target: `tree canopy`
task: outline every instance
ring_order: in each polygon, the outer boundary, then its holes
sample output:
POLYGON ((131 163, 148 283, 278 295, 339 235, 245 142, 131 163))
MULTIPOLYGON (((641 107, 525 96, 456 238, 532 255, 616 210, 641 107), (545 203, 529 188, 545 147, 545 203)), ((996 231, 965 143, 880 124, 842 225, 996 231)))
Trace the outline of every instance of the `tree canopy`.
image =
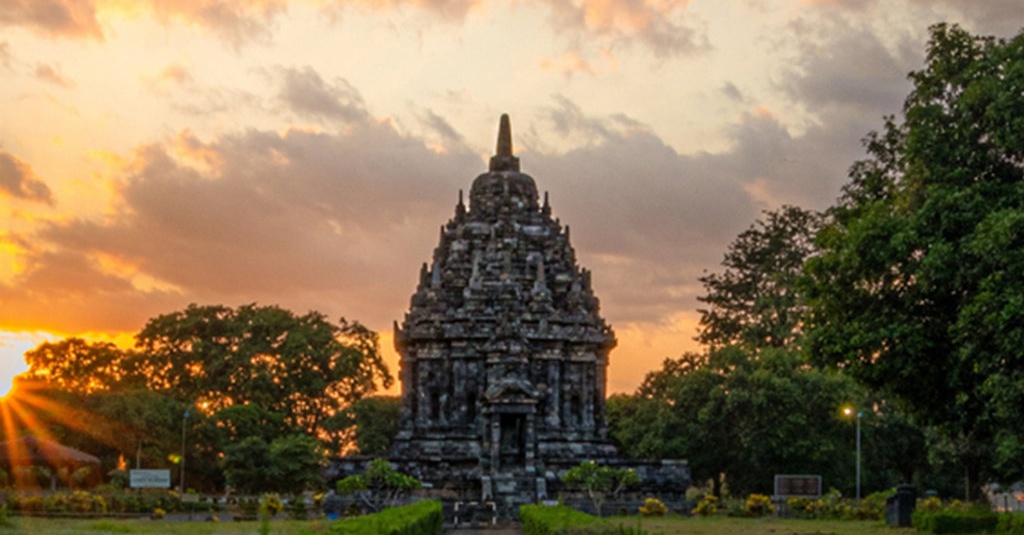
POLYGON ((961 457, 975 486, 982 477, 1017 478, 1024 476, 1019 460, 1024 453, 1024 321, 1024 143, 1024 33, 1008 41, 974 36, 956 26, 939 25, 932 27, 925 68, 910 74, 914 87, 904 103, 902 122, 888 117, 881 132, 870 134, 866 141, 869 158, 854 165, 842 199, 828 212, 828 224, 817 237, 821 255, 808 261, 809 348, 815 362, 841 367, 871 388, 894 396, 922 421, 938 427, 962 446, 961 457))
MULTIPOLYGON (((252 305, 236 307, 191 305, 186 309, 152 318, 136 336, 136 348, 127 351, 105 342, 88 342, 77 338, 45 343, 25 355, 30 368, 26 381, 62 404, 83 411, 88 424, 37 410, 48 426, 92 443, 91 451, 112 451, 148 467, 161 466, 181 454, 181 432, 187 433, 189 481, 198 486, 216 487, 223 484, 225 475, 233 486, 249 489, 258 481, 265 489, 268 476, 274 488, 297 488, 308 482, 308 472, 319 472, 320 449, 303 461, 301 452, 313 452, 301 436, 322 445, 323 450, 336 453, 351 445, 354 435, 353 405, 382 386, 388 388, 393 380, 380 354, 378 336, 357 322, 331 322, 315 311, 300 316, 279 307, 252 305), (250 463, 264 459, 262 474, 250 463)), ((376 409, 381 431, 366 430, 364 434, 379 449, 387 431, 388 407, 376 409)), ((362 412, 374 413, 373 404, 362 412)))
POLYGON ((804 263, 815 251, 814 238, 820 227, 821 215, 788 205, 776 211, 765 212, 765 217, 738 236, 730 245, 723 259, 724 271, 704 275, 700 279, 707 293, 697 299, 708 306, 697 311, 701 312, 699 341, 713 350, 732 344, 754 349, 765 347, 788 347, 795 350, 795 343, 801 338, 804 305, 797 282, 802 276, 804 263))

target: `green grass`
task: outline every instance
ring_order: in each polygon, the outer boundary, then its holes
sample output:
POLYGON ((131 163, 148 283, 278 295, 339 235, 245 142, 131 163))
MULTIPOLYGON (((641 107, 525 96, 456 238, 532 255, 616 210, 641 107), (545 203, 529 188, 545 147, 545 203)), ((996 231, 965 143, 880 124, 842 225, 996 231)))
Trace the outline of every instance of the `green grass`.
MULTIPOLYGON (((708 517, 707 518, 695 517, 691 518, 671 516, 669 517, 647 517, 640 520, 644 529, 651 533, 660 533, 664 535, 863 535, 900 535, 914 532, 908 530, 899 530, 890 528, 880 521, 785 519, 772 517, 760 518, 708 517)), ((637 526, 638 517, 614 518, 625 526, 637 526)))
MULTIPOLYGON (((11 519, 11 525, 7 527, 0 527, 0 535, 14 534, 35 535, 91 535, 124 534, 180 535, 255 535, 259 533, 259 523, 255 521, 243 522, 183 522, 163 520, 133 519, 55 519, 23 517, 11 519)), ((328 533, 328 522, 320 520, 303 521, 281 520, 271 520, 269 532, 273 535, 315 535, 328 533)))

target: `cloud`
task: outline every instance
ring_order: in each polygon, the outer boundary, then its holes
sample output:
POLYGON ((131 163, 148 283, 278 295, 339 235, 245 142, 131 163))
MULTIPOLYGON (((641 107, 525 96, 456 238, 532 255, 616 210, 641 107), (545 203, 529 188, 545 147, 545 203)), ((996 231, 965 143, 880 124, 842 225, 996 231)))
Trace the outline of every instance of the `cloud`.
MULTIPOLYGON (((140 326, 158 306, 177 308, 192 302, 242 303, 256 301, 356 318, 382 329, 391 323, 413 290, 419 265, 436 245, 436 228, 450 216, 458 188, 465 187, 482 166, 478 156, 467 151, 436 153, 419 140, 401 135, 387 123, 368 119, 351 125, 342 135, 293 130, 282 133, 252 130, 205 142, 186 132, 171 140, 139 147, 122 172, 119 208, 102 220, 77 219, 49 224, 31 238, 43 246, 28 255, 27 268, 10 287, 0 289, 0 301, 18 303, 32 299, 41 304, 27 309, 40 314, 49 306, 63 309, 58 328, 69 330, 93 317, 93 330, 140 326), (62 266, 72 266, 81 273, 74 285, 89 288, 89 296, 69 297, 56 284, 62 266)), ((3 306, 0 323, 14 322, 18 307, 3 306)))
POLYGON ((103 35, 96 18, 96 8, 94 0, 0 0, 0 25, 12 25, 26 27, 36 32, 55 37, 84 38, 102 40, 103 35))
POLYGON ((36 66, 35 75, 36 78, 47 83, 66 89, 70 89, 75 87, 74 82, 65 77, 61 71, 59 64, 55 66, 49 64, 41 63, 36 66))
POLYGON ((360 121, 366 119, 368 115, 362 96, 356 88, 343 78, 338 78, 332 83, 328 83, 311 67, 299 68, 278 68, 276 72, 280 75, 282 84, 277 97, 290 111, 303 118, 320 120, 326 122, 342 121, 347 122, 360 121))
POLYGON ((800 32, 805 35, 799 46, 799 53, 792 63, 792 68, 783 78, 782 86, 790 95, 812 108, 841 106, 854 109, 857 115, 863 110, 876 110, 893 109, 894 102, 898 105, 909 90, 908 73, 920 65, 924 54, 924 44, 904 38, 893 47, 885 45, 876 30, 867 27, 855 28, 839 23, 822 25, 817 32, 800 32))
POLYGON ((568 75, 577 74, 594 74, 596 70, 592 63, 583 58, 579 51, 567 51, 562 56, 555 58, 541 58, 540 63, 541 69, 568 75))
MULTIPOLYGON (((408 6, 432 13, 447 22, 461 23, 474 10, 488 5, 518 3, 540 6, 550 11, 550 22, 556 31, 568 36, 573 43, 573 49, 566 54, 583 53, 583 43, 598 44, 599 56, 607 61, 611 44, 618 46, 642 45, 661 58, 703 51, 709 47, 701 24, 688 15, 689 0, 527 0, 520 2, 505 0, 389 0, 368 3, 362 0, 321 0, 322 9, 338 18, 341 12, 352 7, 391 10, 408 6)), ((565 67, 571 56, 545 60, 553 67, 565 67)))
POLYGON ((214 31, 237 48, 249 41, 269 38, 275 18, 286 11, 287 0, 148 0, 149 7, 158 19, 166 23, 177 21, 200 26, 214 31))
POLYGON ((992 34, 1006 37, 1010 37, 1022 30, 1022 8, 1020 0, 989 0, 982 2, 966 2, 959 0, 915 0, 916 3, 928 5, 932 4, 945 7, 953 10, 970 22, 968 30, 978 34, 992 34))
POLYGON ((11 67, 11 60, 12 58, 10 50, 10 46, 8 42, 2 41, 0 44, 0 65, 9 68, 11 67))
POLYGON ((460 133, 443 117, 433 111, 428 109, 421 114, 419 119, 428 129, 439 137, 441 141, 441 145, 446 151, 453 147, 460 147, 465 148, 466 144, 464 139, 460 133))
POLYGON ((99 22, 99 14, 106 12, 117 13, 127 16, 150 15, 165 24, 182 23, 210 29, 237 47, 249 41, 263 39, 270 35, 274 19, 286 10, 287 0, 144 0, 140 2, 126 2, 122 0, 0 0, 0 25, 12 25, 26 27, 34 31, 56 37, 81 38, 103 40, 104 34, 99 22))
POLYGON ((36 176, 29 165, 13 155, 0 149, 0 195, 53 205, 52 193, 46 184, 36 176))
POLYGON ((558 0, 540 0, 551 7, 556 28, 607 38, 621 45, 641 43, 653 52, 656 57, 662 58, 704 51, 709 47, 703 26, 687 17, 686 12, 689 4, 688 0, 575 0, 567 2, 558 0))
POLYGON ((703 269, 719 264, 724 245, 756 217, 760 208, 743 188, 746 178, 728 164, 733 156, 681 155, 650 131, 627 117, 591 117, 567 100, 557 99, 548 116, 551 131, 585 141, 567 154, 531 154, 521 162, 525 170, 538 177, 538 188, 550 191, 553 210, 572 230, 573 244, 586 258, 581 262, 593 270, 600 296, 615 321, 660 323, 683 310, 693 310, 700 287, 697 279, 703 269))

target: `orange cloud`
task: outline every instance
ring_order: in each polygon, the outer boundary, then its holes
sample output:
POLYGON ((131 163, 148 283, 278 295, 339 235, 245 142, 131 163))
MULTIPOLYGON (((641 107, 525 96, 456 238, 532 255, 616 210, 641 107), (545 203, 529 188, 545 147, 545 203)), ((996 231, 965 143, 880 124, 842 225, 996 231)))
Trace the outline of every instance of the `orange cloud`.
POLYGON ((648 0, 640 2, 624 0, 583 0, 579 2, 586 25, 590 28, 601 31, 618 30, 642 32, 649 30, 656 22, 671 16, 677 12, 685 9, 688 5, 688 0, 677 1, 665 0, 648 0))
POLYGON ((0 25, 13 25, 26 27, 33 31, 55 37, 89 38, 102 41, 103 35, 96 17, 96 6, 92 0, 0 0, 0 25))
POLYGON ((21 199, 49 204, 53 204, 52 194, 48 186, 36 176, 29 165, 13 155, 0 149, 0 196, 8 196, 21 199))
POLYGON ((600 52, 601 65, 584 58, 579 51, 571 50, 556 58, 544 58, 540 60, 540 67, 544 70, 568 75, 577 74, 595 74, 612 73, 618 70, 618 63, 611 50, 605 49, 600 52))
POLYGON ((594 70, 590 63, 581 57, 579 52, 573 51, 569 51, 557 58, 545 58, 540 61, 541 68, 548 71, 560 72, 566 74, 573 74, 577 73, 586 74, 593 74, 594 70))

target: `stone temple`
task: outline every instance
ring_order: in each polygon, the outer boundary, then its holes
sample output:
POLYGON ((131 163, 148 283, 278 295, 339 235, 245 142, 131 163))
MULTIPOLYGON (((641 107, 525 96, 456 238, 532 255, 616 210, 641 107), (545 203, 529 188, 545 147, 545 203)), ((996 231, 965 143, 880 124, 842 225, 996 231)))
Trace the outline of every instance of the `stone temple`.
MULTIPOLYGON (((507 507, 556 496, 563 472, 585 460, 643 468, 642 463, 621 461, 608 439, 605 409, 606 377, 609 353, 616 343, 614 333, 599 313, 599 303, 592 290, 590 272, 578 266, 568 227, 553 217, 546 192, 541 202, 534 179, 520 171, 519 159, 514 156, 509 118, 504 114, 500 122, 496 152, 487 171, 472 181, 467 208, 460 193, 453 217, 443 226, 431 263, 423 265, 409 311, 395 330, 395 346, 400 355, 401 419, 391 458, 402 469, 430 484, 439 496, 455 500, 494 501, 507 507)), ((674 476, 684 492, 689 482, 685 463, 677 463, 663 475, 674 476)))

